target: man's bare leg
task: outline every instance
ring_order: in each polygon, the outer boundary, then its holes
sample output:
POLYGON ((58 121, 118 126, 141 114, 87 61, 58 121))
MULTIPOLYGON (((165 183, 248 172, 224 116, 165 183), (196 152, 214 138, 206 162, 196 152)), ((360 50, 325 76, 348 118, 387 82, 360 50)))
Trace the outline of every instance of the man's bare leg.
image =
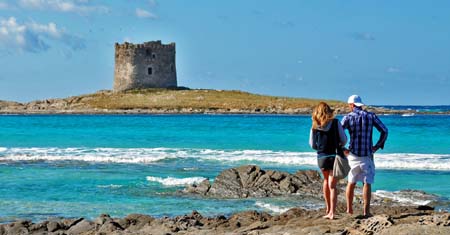
POLYGON ((365 183, 363 187, 363 198, 364 204, 363 213, 365 217, 371 216, 370 212, 370 208, 371 192, 371 184, 365 183))
POLYGON ((346 193, 347 209, 347 213, 349 214, 353 214, 353 209, 352 205, 353 203, 354 191, 356 183, 349 183, 347 184, 346 193))

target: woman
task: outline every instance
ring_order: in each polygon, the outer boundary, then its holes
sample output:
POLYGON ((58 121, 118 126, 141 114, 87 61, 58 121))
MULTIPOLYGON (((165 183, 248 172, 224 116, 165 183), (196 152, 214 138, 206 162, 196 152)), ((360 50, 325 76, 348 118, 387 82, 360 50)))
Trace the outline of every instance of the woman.
POLYGON ((320 168, 324 178, 323 186, 323 190, 326 206, 326 214, 323 218, 334 219, 337 201, 337 191, 336 187, 337 181, 333 176, 333 167, 336 154, 336 149, 346 144, 347 138, 343 129, 338 120, 334 118, 334 112, 325 102, 321 102, 313 109, 312 120, 312 127, 310 133, 310 146, 317 151, 318 166, 320 168))

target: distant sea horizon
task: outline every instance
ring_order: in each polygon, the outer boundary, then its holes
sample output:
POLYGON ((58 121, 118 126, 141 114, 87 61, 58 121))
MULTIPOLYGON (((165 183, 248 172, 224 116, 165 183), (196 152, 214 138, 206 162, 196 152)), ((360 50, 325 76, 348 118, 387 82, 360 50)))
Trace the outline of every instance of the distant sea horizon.
POLYGON ((376 107, 385 108, 395 110, 409 110, 419 112, 450 112, 450 105, 371 105, 369 106, 376 107))

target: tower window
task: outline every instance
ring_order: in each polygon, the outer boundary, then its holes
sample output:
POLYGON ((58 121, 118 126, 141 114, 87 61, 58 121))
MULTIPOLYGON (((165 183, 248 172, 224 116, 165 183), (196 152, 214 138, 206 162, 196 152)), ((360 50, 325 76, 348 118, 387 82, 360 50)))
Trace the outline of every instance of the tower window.
POLYGON ((152 54, 150 50, 148 49, 146 49, 146 55, 149 56, 152 54))
POLYGON ((152 58, 155 59, 156 57, 156 53, 152 53, 152 58))
POLYGON ((153 74, 153 70, 152 67, 148 67, 148 72, 147 70, 148 74, 148 75, 152 75, 153 74))

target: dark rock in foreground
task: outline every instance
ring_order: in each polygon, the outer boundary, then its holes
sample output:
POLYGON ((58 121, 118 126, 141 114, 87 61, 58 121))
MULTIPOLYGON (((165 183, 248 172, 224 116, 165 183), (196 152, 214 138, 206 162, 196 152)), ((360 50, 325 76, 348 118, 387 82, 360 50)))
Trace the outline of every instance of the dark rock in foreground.
POLYGON ((212 185, 210 184, 209 180, 205 180, 199 184, 190 186, 183 190, 184 192, 219 198, 232 198, 265 197, 282 196, 296 194, 300 194, 306 196, 322 197, 322 180, 318 172, 313 170, 299 171, 295 174, 290 174, 285 172, 269 170, 265 171, 254 165, 246 165, 240 167, 229 169, 222 172, 217 176, 212 185))
MULTIPOLYGON (((312 170, 299 170, 294 175, 286 172, 270 170, 264 170, 257 166, 253 165, 245 165, 239 167, 228 169, 221 172, 215 179, 211 186, 210 180, 205 180, 198 184, 191 185, 182 190, 182 193, 199 195, 207 197, 218 198, 254 198, 288 196, 300 196, 298 197, 290 197, 290 200, 299 200, 299 198, 317 200, 323 201, 322 186, 322 179, 318 171, 312 170)), ((421 206, 424 210, 429 209, 433 210, 433 206, 439 201, 439 196, 416 190, 403 190, 396 192, 389 192, 377 194, 372 194, 372 205, 387 205, 396 207, 401 206, 411 206, 413 202, 421 202, 427 205, 421 206), (403 198, 408 200, 397 200, 395 198, 403 198)), ((346 180, 340 180, 337 186, 339 196, 338 200, 340 204, 345 204, 345 200, 344 193, 346 185, 346 180)), ((362 202, 362 189, 357 186, 355 197, 355 206, 358 207, 362 202)))
POLYGON ((410 207, 396 207, 396 208, 376 206, 372 209, 376 215, 370 218, 359 218, 341 213, 332 221, 322 218, 324 211, 309 211, 297 208, 292 209, 280 215, 274 216, 266 213, 254 211, 248 211, 237 213, 227 218, 223 216, 213 217, 204 217, 196 211, 189 215, 179 216, 171 218, 155 218, 147 215, 131 214, 123 218, 112 218, 108 215, 102 215, 92 221, 81 218, 68 220, 69 219, 46 221, 39 223, 33 223, 29 221, 20 221, 9 224, 0 225, 0 235, 25 234, 190 234, 194 235, 207 234, 450 234, 450 213, 437 212, 410 207), (377 214, 382 211, 386 212, 383 214, 377 214))

